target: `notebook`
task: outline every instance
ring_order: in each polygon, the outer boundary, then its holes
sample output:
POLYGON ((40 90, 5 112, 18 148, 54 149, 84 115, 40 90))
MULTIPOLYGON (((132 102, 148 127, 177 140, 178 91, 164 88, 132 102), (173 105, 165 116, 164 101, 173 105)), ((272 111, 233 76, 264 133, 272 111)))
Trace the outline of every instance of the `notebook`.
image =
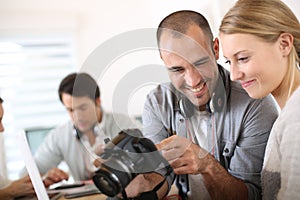
POLYGON ((55 200, 59 198, 60 196, 65 195, 66 198, 72 198, 94 194, 99 194, 101 193, 97 187, 93 184, 87 184, 80 187, 65 189, 61 189, 57 190, 55 189, 47 190, 44 185, 38 169, 34 160, 32 153, 30 149, 25 131, 21 131, 18 135, 19 136, 20 146, 24 156, 24 161, 29 175, 38 199, 47 200, 55 200), (51 198, 48 197, 51 196, 51 198))

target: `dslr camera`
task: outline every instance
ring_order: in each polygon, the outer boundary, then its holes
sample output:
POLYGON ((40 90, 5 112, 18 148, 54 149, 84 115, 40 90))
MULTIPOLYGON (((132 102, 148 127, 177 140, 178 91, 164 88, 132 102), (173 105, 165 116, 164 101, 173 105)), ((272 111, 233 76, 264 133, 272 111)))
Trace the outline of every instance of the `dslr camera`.
POLYGON ((105 146, 103 155, 101 153, 101 157, 104 161, 99 169, 95 173, 93 177, 93 181, 98 189, 104 194, 110 197, 113 197, 120 193, 124 194, 125 188, 138 174, 152 172, 156 171, 169 165, 167 161, 161 155, 152 141, 144 137, 139 129, 129 129, 122 131, 105 146))

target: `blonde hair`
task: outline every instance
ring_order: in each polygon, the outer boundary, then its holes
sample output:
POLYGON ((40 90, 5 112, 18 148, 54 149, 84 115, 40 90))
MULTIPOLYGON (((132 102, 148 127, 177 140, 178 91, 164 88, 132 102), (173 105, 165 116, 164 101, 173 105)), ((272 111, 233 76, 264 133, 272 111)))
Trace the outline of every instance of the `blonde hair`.
POLYGON ((292 49, 289 56, 289 67, 284 84, 289 85, 288 98, 296 88, 299 80, 294 80, 298 70, 297 66, 299 66, 300 48, 300 25, 298 19, 286 4, 279 0, 238 0, 234 6, 227 12, 222 21, 219 29, 220 33, 227 34, 233 34, 238 33, 251 34, 261 38, 262 39, 267 42, 275 42, 283 32, 290 33, 294 37, 292 49))

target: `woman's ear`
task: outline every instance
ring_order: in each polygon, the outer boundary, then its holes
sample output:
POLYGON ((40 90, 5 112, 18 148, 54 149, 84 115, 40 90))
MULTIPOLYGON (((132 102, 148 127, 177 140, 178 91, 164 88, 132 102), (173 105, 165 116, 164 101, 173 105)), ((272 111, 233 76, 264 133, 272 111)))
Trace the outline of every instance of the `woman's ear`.
POLYGON ((288 33, 282 33, 279 37, 279 39, 280 49, 283 55, 284 56, 288 56, 290 53, 293 46, 293 42, 294 38, 292 34, 288 33))

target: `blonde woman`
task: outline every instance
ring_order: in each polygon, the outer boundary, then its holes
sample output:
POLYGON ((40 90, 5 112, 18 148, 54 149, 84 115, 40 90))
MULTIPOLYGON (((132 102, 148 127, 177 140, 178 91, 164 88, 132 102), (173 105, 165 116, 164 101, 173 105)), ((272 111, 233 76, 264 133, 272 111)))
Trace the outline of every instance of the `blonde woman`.
POLYGON ((262 176, 263 199, 299 199, 300 195, 300 119, 300 73, 299 66, 300 44, 300 25, 298 20, 289 7, 279 0, 239 0, 226 14, 223 19, 219 30, 221 44, 224 56, 230 66, 231 79, 240 81, 241 85, 252 98, 261 98, 271 93, 274 97, 282 110, 272 129, 267 145, 263 167, 262 176))

